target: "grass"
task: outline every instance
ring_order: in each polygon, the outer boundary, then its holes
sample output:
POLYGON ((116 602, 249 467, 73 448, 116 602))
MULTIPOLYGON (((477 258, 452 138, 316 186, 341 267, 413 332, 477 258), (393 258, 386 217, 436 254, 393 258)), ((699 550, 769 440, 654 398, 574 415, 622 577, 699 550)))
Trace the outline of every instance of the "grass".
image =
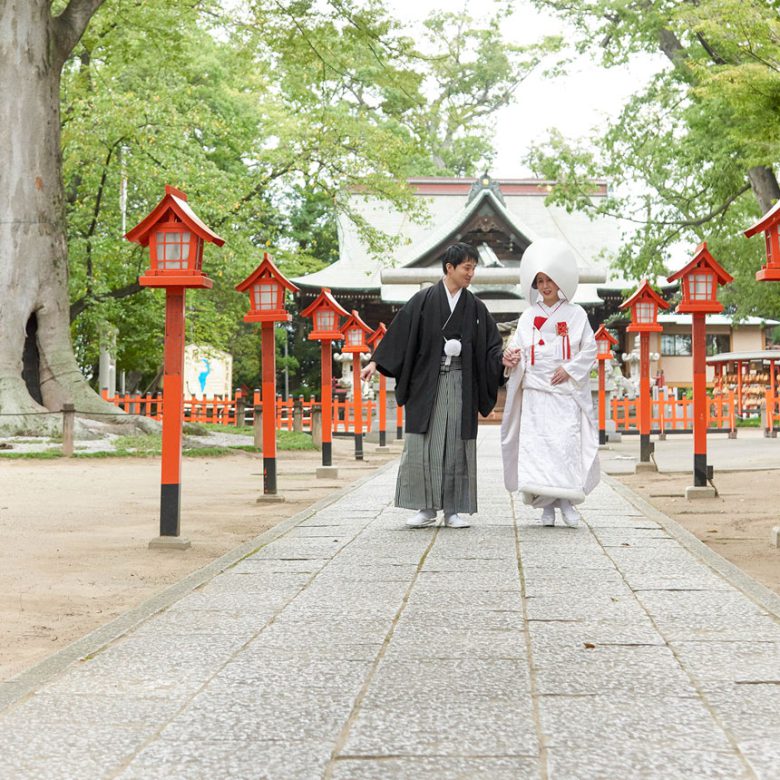
POLYGON ((214 423, 200 423, 197 425, 207 431, 220 433, 253 436, 253 427, 246 425, 237 426, 225 425, 214 423))
POLYGON ((312 437, 308 434, 300 432, 290 431, 277 431, 277 448, 280 450, 313 450, 317 448, 313 441, 312 437))
POLYGON ((162 434, 133 434, 131 435, 121 436, 117 438, 114 445, 117 451, 124 451, 139 455, 152 456, 161 454, 162 450, 162 434))
POLYGON ((57 448, 43 451, 33 452, 12 452, 0 451, 0 457, 8 459, 53 459, 62 457, 61 449, 57 448))
MULTIPOLYGON (((135 434, 118 437, 114 444, 115 449, 110 451, 76 452, 73 457, 82 458, 139 457, 155 457, 162 454, 162 434, 135 434)), ((238 444, 227 446, 204 446, 183 448, 183 455, 187 457, 219 457, 239 451, 255 453, 262 451, 250 444, 238 444)), ((305 433, 290 431, 277 431, 277 449, 281 451, 296 451, 316 449, 311 436, 305 433)), ((56 447, 44 451, 26 452, 0 451, 0 457, 15 459, 50 459, 62 457, 61 447, 56 447)), ((252 436, 253 429, 247 425, 237 428, 208 424, 205 428, 220 432, 241 433, 252 436)))
POLYGON ((213 447, 204 447, 184 449, 182 454, 186 457, 218 457, 234 453, 236 448, 228 447, 215 446, 213 447))

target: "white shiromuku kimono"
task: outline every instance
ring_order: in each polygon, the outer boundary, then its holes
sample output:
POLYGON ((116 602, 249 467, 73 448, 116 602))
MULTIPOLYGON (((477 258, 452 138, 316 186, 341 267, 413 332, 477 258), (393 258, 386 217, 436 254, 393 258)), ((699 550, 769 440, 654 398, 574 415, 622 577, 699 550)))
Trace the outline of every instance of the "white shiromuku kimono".
POLYGON ((589 376, 597 353, 594 335, 583 307, 563 301, 550 309, 536 304, 523 312, 508 346, 521 349, 520 364, 509 372, 501 432, 505 487, 511 492, 519 490, 525 503, 542 508, 559 499, 566 499, 573 504, 581 503, 599 482, 598 435, 591 396, 589 376), (552 374, 561 365, 572 378, 558 385, 551 385, 552 374))

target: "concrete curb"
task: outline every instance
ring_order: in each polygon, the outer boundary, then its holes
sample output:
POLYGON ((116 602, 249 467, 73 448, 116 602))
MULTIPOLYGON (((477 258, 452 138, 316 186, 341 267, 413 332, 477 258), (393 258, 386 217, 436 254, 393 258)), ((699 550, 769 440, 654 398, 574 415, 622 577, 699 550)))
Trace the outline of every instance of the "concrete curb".
POLYGON ((685 548, 760 606, 780 621, 780 596, 752 578, 736 566, 711 549, 674 520, 658 510, 629 488, 610 475, 602 474, 602 479, 610 485, 615 491, 628 500, 647 517, 660 525, 685 548))
POLYGON ((94 654, 121 637, 157 613, 167 608, 194 590, 289 531, 318 512, 385 471, 395 466, 394 459, 315 503, 190 574, 146 601, 79 639, 9 680, 0 684, 0 712, 15 704, 61 672, 73 662, 94 654))

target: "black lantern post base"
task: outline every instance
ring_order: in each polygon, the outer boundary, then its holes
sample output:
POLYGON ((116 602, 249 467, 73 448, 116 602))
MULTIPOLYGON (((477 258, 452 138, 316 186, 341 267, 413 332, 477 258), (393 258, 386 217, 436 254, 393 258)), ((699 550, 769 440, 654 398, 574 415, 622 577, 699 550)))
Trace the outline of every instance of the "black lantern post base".
POLYGON ((697 487, 704 487, 707 485, 708 471, 706 454, 694 454, 694 485, 697 487))
POLYGON ((173 536, 178 537, 180 534, 180 508, 181 484, 161 484, 160 536, 173 536))
POLYGON ((650 434, 640 434, 640 461, 644 463, 650 463, 650 457, 654 450, 654 446, 650 440, 650 434))
POLYGON ((149 548, 185 550, 191 547, 191 542, 187 539, 180 536, 180 510, 181 484, 161 484, 160 521, 160 536, 149 541, 149 548))

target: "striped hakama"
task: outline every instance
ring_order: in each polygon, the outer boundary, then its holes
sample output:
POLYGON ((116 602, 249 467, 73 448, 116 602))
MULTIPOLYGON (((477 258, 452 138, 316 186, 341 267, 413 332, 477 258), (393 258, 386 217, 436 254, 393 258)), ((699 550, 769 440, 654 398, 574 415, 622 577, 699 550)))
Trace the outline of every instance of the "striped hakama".
POLYGON ((398 474, 394 506, 410 509, 444 510, 445 514, 461 513, 474 514, 477 510, 476 463, 476 439, 461 440, 462 382, 461 358, 453 357, 448 367, 442 358, 431 419, 426 433, 406 433, 398 474))

